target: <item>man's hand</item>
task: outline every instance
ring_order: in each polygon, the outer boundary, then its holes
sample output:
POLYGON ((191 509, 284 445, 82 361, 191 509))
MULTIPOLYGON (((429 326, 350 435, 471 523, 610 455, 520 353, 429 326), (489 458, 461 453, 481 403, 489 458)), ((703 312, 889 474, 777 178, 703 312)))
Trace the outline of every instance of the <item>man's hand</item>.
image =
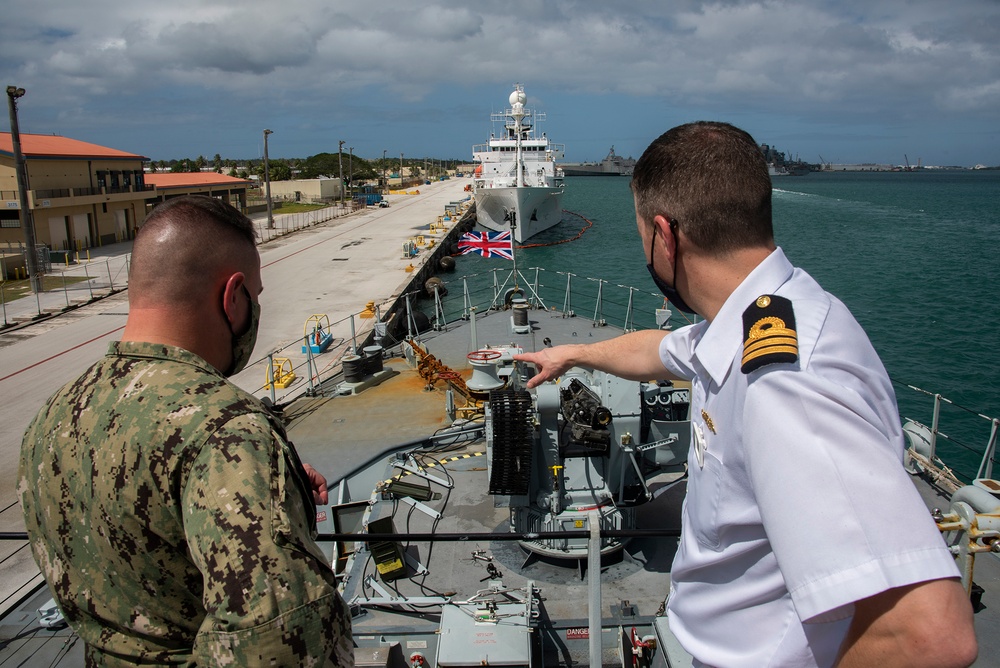
POLYGON ((308 464, 302 464, 309 482, 312 487, 314 500, 317 505, 325 505, 329 502, 329 497, 327 489, 327 481, 325 477, 308 464))
POLYGON ((560 376, 575 365, 572 353, 577 346, 573 345, 564 345, 544 349, 538 352, 514 355, 514 360, 534 364, 537 369, 537 374, 529 380, 527 385, 528 389, 536 387, 542 383, 560 376))
POLYGON ((589 344, 566 344, 544 349, 538 352, 515 355, 514 360, 535 364, 539 372, 528 381, 527 388, 534 388, 546 381, 555 379, 574 367, 600 370, 629 380, 673 379, 672 375, 668 372, 659 356, 659 347, 666 333, 659 330, 640 330, 611 339, 589 344))

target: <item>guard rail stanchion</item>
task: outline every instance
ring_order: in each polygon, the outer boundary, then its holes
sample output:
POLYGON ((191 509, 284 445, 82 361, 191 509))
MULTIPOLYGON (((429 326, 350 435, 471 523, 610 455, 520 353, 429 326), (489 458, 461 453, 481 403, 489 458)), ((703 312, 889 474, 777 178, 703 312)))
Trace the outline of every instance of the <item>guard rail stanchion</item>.
POLYGON ((112 274, 110 268, 110 259, 106 259, 106 267, 108 272, 110 289, 113 293, 114 289, 112 274))
MULTIPOLYGON (((40 303, 40 294, 42 290, 42 281, 40 276, 37 284, 39 289, 35 293, 37 313, 40 317, 42 315, 42 311, 40 303)), ((29 274, 29 282, 31 281, 31 277, 29 274)))
POLYGON ((589 510, 587 516, 590 534, 588 545, 588 617, 590 665, 601 665, 601 634, 601 608, 602 604, 601 589, 601 555, 600 514, 595 510, 589 510))
POLYGON ((268 370, 269 380, 268 384, 272 406, 276 403, 275 384, 273 376, 274 374, 273 352, 268 354, 268 370))
POLYGON ((5 327, 8 323, 6 313, 6 302, 5 295, 4 282, 0 282, 0 306, 2 306, 4 323, 5 327))
POLYGON ((84 272, 87 279, 87 284, 91 300, 95 299, 94 298, 93 291, 93 287, 91 284, 88 267, 88 264, 83 264, 84 272))
MULTIPOLYGON (((313 378, 314 360, 308 334, 304 335, 304 346, 307 353, 307 360, 306 360, 308 384, 308 394, 313 394, 314 392, 313 378)), ((316 369, 318 377, 318 366, 316 369)))
POLYGON ((62 282, 66 304, 66 306, 68 309, 70 305, 70 301, 68 297, 68 291, 66 281, 65 272, 61 273, 62 278, 62 282))
POLYGON ((351 337, 352 343, 351 352, 352 356, 357 354, 356 336, 355 323, 355 315, 351 313, 350 320, 351 337))

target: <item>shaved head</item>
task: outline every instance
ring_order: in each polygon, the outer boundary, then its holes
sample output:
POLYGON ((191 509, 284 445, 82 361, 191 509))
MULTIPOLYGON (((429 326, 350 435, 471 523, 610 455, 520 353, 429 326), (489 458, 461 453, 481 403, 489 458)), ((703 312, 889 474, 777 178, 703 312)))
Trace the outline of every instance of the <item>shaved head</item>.
POLYGON ((259 257, 256 250, 256 231, 251 221, 236 209, 218 199, 199 195, 171 199, 157 206, 147 218, 137 234, 133 247, 129 281, 129 302, 136 306, 192 305, 214 296, 206 293, 218 278, 237 272, 249 274, 259 269, 259 257))

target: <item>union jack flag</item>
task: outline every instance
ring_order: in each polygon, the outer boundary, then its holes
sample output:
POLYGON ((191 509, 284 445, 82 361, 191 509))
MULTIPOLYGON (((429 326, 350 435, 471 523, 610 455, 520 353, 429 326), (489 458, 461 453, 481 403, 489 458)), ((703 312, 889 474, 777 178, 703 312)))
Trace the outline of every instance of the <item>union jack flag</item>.
POLYGON ((501 232, 466 232, 459 238, 458 249, 462 254, 479 253, 484 257, 496 256, 513 260, 513 253, 511 233, 509 230, 501 232))

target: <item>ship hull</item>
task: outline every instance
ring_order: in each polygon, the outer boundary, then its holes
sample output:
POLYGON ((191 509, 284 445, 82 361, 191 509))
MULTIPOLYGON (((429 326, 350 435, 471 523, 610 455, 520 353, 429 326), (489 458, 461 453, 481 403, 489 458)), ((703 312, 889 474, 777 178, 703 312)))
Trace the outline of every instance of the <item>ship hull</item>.
POLYGON ((561 187, 482 187, 475 190, 477 222, 480 226, 493 231, 505 231, 511 228, 505 214, 512 209, 516 214, 516 223, 513 236, 516 243, 522 243, 533 236, 559 223, 562 216, 561 200, 563 191, 561 187))
POLYGON ((560 166, 565 176, 569 177, 584 176, 627 176, 631 174, 618 167, 614 167, 606 169, 599 165, 593 166, 574 166, 565 164, 560 166))

